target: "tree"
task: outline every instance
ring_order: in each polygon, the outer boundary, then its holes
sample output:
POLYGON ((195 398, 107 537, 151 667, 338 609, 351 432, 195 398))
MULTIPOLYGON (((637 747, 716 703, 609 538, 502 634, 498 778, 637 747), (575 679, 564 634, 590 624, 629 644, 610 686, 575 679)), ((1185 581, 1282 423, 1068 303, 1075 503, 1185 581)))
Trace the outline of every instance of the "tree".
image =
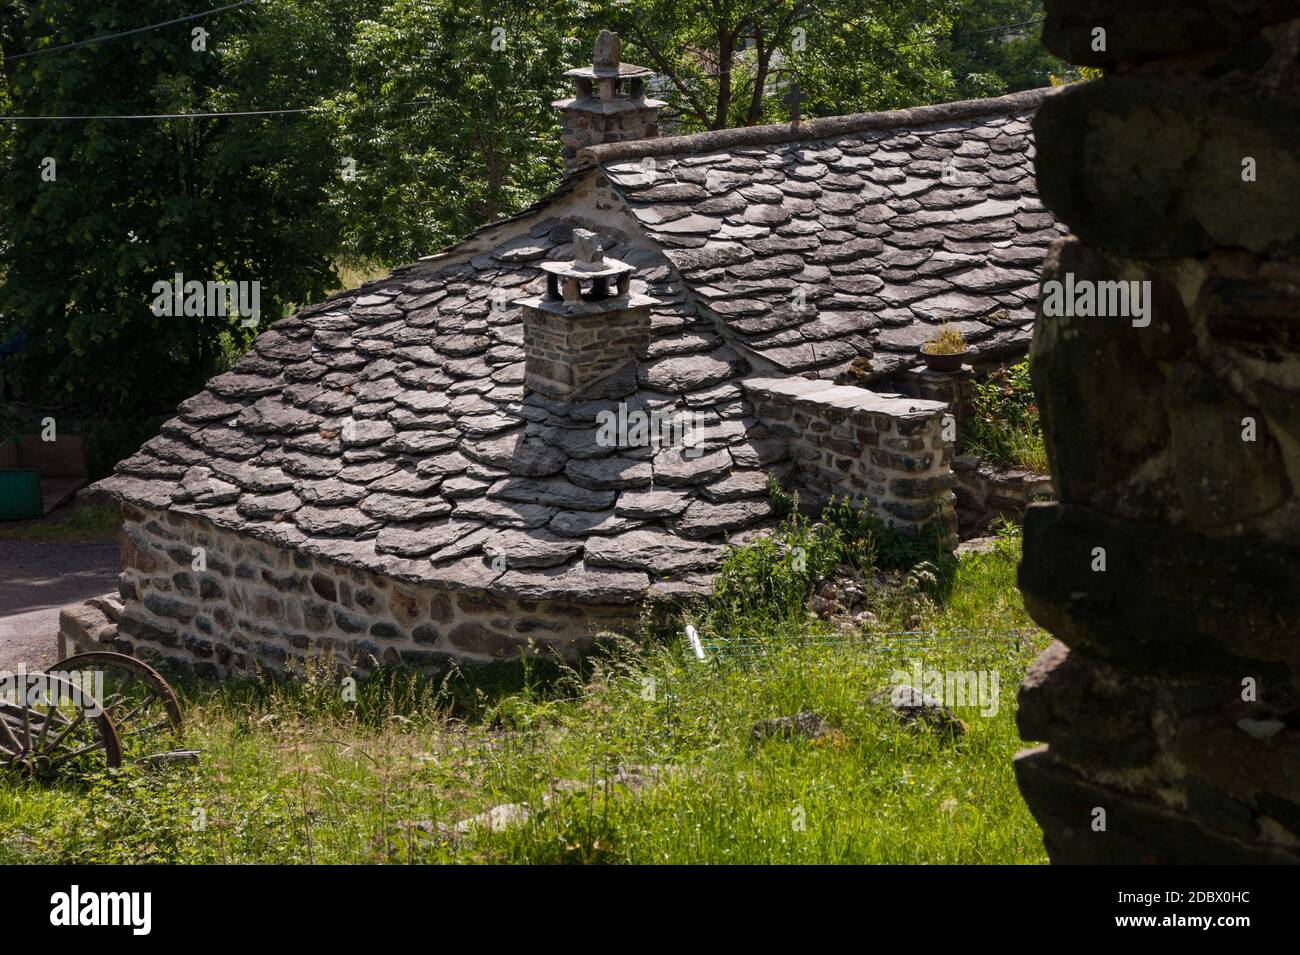
POLYGON ((950 0, 900 0, 887 4, 856 0, 818 4, 786 0, 701 0, 692 4, 673 0, 604 0, 593 5, 590 19, 596 23, 609 22, 623 36, 627 58, 640 57, 665 80, 661 93, 670 101, 682 131, 754 124, 788 118, 788 98, 772 95, 798 84, 801 112, 811 115, 893 108, 941 98, 953 85, 938 54, 937 36, 947 27, 950 0))
POLYGON ((956 80, 960 98, 979 98, 1047 86, 1051 76, 1067 74, 1077 78, 1069 66, 1049 53, 1040 42, 1043 9, 1040 0, 970 0, 961 4, 953 19, 949 38, 949 67, 956 80))
POLYGON ((558 113, 550 103, 565 94, 563 71, 587 55, 571 36, 577 0, 559 0, 542 6, 525 0, 396 0, 358 28, 352 52, 353 87, 339 97, 341 152, 355 161, 355 178, 335 185, 333 202, 347 223, 344 248, 348 254, 397 262, 433 252, 484 223, 523 208, 555 185, 561 177, 558 113))
MULTIPOLYGON (((0 199, 0 228, 10 241, 1 252, 0 339, 19 332, 24 343, 7 374, 26 400, 120 414, 155 412, 192 393, 223 361, 223 346, 252 335, 239 316, 166 317, 154 313, 154 284, 180 274, 187 280, 260 282, 261 318, 274 320, 289 303, 319 296, 329 285, 338 229, 325 202, 325 186, 338 172, 327 123, 313 114, 240 118, 34 122, 18 124, 0 199)), ((13 110, 20 115, 87 115, 184 113, 308 106, 340 79, 347 45, 337 35, 343 3, 273 0, 193 22, 12 62, 8 85, 13 110)), ((182 16, 194 9, 180 0, 36 0, 26 26, 31 48, 41 48, 182 16)))

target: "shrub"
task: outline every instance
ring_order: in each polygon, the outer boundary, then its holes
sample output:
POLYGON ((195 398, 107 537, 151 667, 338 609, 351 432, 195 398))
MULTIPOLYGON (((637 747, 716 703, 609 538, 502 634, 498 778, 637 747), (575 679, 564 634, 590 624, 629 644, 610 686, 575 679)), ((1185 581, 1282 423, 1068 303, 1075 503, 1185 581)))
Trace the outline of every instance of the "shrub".
POLYGON ((941 586, 945 586, 956 563, 942 545, 942 532, 936 527, 918 535, 895 529, 867 510, 853 507, 846 498, 832 498, 816 521, 796 511, 782 521, 773 533, 732 551, 724 561, 714 581, 712 599, 703 623, 713 635, 735 638, 752 638, 770 634, 803 617, 805 604, 818 582, 833 574, 840 564, 848 565, 867 579, 878 569, 907 571, 924 562, 936 567, 941 586))
POLYGON ((976 385, 970 425, 964 449, 993 465, 1025 467, 1043 474, 1048 470, 1048 464, 1035 397, 1029 375, 1028 359, 1018 364, 991 372, 985 381, 976 385))

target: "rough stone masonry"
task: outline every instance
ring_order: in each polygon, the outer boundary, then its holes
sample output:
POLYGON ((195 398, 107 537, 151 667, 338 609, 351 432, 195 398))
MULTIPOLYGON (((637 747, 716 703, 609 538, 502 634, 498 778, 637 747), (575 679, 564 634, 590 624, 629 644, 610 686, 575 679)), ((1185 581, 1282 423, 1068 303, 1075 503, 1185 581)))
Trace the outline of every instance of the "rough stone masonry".
MULTIPOLYGON (((438 668, 454 660, 483 661, 513 657, 525 644, 570 658, 599 631, 626 631, 637 621, 635 608, 589 607, 558 601, 507 598, 478 587, 434 588, 415 581, 402 581, 250 540, 197 519, 127 506, 123 509, 127 524, 122 537, 122 574, 118 585, 126 606, 117 615, 116 633, 108 633, 112 649, 209 678, 290 670, 312 660, 331 658, 363 673, 378 665, 438 668)), ((92 648, 86 641, 73 640, 82 649, 92 648)), ((65 624, 65 635, 76 634, 65 624)))
POLYGON ((1017 778, 1054 862, 1252 863, 1300 861, 1300 497, 1300 11, 1300 4, 1250 0, 1139 4, 1102 0, 1048 0, 1044 38, 1050 49, 1074 62, 1106 68, 1105 77, 1050 95, 1035 118, 1041 198, 1073 231, 1050 252, 1042 281, 1151 281, 1153 299, 1149 326, 1112 318, 1039 317, 1034 326, 1033 371, 1059 503, 1029 508, 1020 578, 1028 609, 1060 640, 1041 656, 1022 685, 1019 724, 1024 739, 1046 742, 1017 756, 1017 778))
POLYGON ((952 473, 953 437, 943 433, 948 406, 940 402, 874 393, 859 388, 800 378, 749 379, 744 385, 760 420, 774 434, 792 442, 800 491, 820 506, 836 495, 852 502, 871 501, 871 509, 901 527, 918 531, 936 523, 946 534, 948 546, 957 545, 952 473))

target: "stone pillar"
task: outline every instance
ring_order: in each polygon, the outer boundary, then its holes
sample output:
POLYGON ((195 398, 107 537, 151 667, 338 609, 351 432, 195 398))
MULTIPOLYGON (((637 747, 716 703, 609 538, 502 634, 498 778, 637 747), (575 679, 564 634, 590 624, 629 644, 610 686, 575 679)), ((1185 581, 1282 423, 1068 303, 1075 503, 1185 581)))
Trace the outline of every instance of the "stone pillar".
POLYGON ((1265 0, 1188 0, 1182 3, 1139 4, 1114 0, 1047 0, 1047 47, 1076 63, 1106 67, 1104 78, 1066 88, 1046 99, 1034 122, 1041 199, 1074 233, 1058 242, 1046 260, 1033 344, 1033 373, 1059 502, 1028 509, 1020 583, 1028 609, 1059 640, 1035 663, 1021 689, 1019 723, 1023 739, 1045 743, 1016 756, 1017 778, 1054 862, 1300 862, 1300 450, 1300 48, 1300 3, 1265 0))
POLYGON ((916 398, 944 403, 955 418, 958 438, 957 447, 962 447, 969 422, 974 395, 975 375, 972 365, 963 365, 960 370, 952 372, 935 371, 922 365, 901 370, 888 379, 871 384, 874 391, 894 392, 916 398))
POLYGON ((563 113, 561 135, 566 174, 585 169, 588 164, 577 156, 582 149, 602 143, 632 141, 658 137, 658 112, 667 103, 645 97, 645 82, 654 75, 650 69, 621 62, 621 42, 616 34, 604 29, 597 37, 591 66, 572 69, 563 74, 575 81, 577 96, 552 103, 563 113))

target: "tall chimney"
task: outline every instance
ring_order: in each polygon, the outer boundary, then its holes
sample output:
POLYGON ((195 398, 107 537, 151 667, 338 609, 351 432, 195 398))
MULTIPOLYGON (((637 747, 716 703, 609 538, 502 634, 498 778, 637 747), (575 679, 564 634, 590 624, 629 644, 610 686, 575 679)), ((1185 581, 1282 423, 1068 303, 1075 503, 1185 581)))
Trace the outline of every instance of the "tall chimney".
POLYGON ((603 29, 596 39, 592 65, 568 70, 564 75, 575 80, 577 92, 575 97, 552 103, 564 113, 561 134, 566 175, 582 169, 588 164, 578 159, 578 152, 585 147, 602 143, 639 140, 658 137, 658 111, 666 102, 645 98, 645 81, 654 74, 650 69, 621 62, 621 42, 618 35, 603 29))
POLYGON ((548 397, 562 400, 621 397, 635 390, 637 359, 644 356, 650 340, 650 308, 657 300, 630 292, 633 266, 605 256, 598 236, 586 229, 573 230, 574 260, 570 262, 544 262, 539 266, 546 272, 547 290, 542 296, 518 300, 524 320, 525 387, 548 397))

